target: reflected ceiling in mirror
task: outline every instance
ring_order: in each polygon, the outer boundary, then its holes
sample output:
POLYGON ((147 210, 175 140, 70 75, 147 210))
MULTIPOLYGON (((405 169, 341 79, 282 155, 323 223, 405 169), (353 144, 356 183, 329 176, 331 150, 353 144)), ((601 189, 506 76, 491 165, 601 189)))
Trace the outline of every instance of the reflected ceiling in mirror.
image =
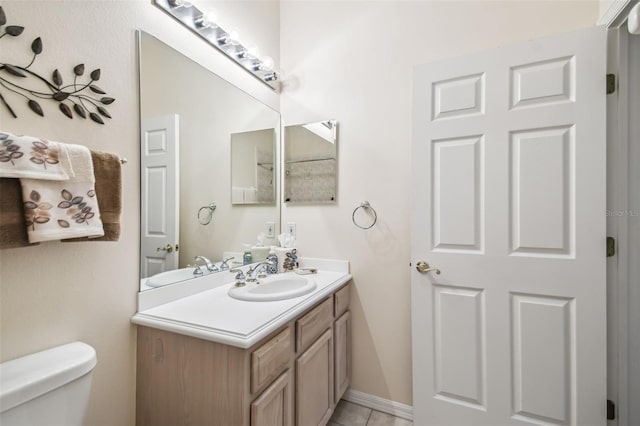
POLYGON ((336 201, 337 181, 337 120, 327 120, 323 121, 284 127, 284 203, 332 203, 336 201))
MULTIPOLYGON (((242 204, 232 204, 232 139, 237 139, 239 135, 261 135, 263 140, 270 139, 274 158, 278 158, 280 114, 151 35, 140 31, 140 108, 142 124, 158 117, 176 116, 177 120, 179 202, 174 205, 163 205, 167 201, 151 202, 152 196, 143 184, 140 203, 155 207, 146 209, 164 220, 141 219, 141 224, 148 223, 156 224, 155 229, 146 229, 141 225, 141 290, 147 289, 144 283, 146 278, 171 269, 182 268, 202 262, 193 260, 197 256, 204 256, 219 265, 224 256, 235 256, 230 266, 242 264, 242 244, 254 244, 259 233, 266 232, 267 223, 276 224, 275 235, 279 234, 280 206, 276 201, 278 192, 277 167, 273 171, 270 190, 276 194, 271 202, 242 204), (177 236, 171 237, 169 232, 171 215, 161 210, 176 211, 177 236), (201 208, 214 204, 210 222, 199 220, 201 208), (170 251, 165 249, 169 246, 175 247, 170 251)), ((276 162, 253 153, 249 161, 270 162, 276 162)), ((264 244, 274 244, 275 240, 267 239, 264 244)), ((142 173, 150 173, 141 167, 142 173)))

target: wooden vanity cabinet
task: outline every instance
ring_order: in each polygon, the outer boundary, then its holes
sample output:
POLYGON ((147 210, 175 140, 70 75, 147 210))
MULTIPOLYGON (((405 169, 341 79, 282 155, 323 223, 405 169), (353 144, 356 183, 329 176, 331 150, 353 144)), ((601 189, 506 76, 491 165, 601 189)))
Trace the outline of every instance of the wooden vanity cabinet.
POLYGON ((326 424, 340 398, 348 386, 350 371, 350 329, 347 284, 251 348, 244 349, 139 325, 138 330, 136 422, 137 426, 185 426, 189 425, 236 426, 306 426, 326 424))

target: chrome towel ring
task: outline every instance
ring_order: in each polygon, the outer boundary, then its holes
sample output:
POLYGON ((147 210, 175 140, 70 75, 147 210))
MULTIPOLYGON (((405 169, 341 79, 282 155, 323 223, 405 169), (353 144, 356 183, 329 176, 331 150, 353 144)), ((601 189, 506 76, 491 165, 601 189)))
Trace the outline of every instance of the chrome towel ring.
POLYGON ((215 203, 211 203, 206 206, 201 207, 198 211, 197 218, 198 218, 198 222, 203 225, 207 225, 211 223, 213 212, 215 211, 216 207, 215 203))
POLYGON ((363 201, 359 206, 355 208, 352 214, 352 220, 354 224, 358 227, 362 229, 369 229, 375 225, 377 221, 377 214, 375 210, 370 204, 368 201, 363 201), (370 210, 373 215, 373 219, 372 223, 368 226, 363 226, 357 223, 355 218, 356 212, 360 209, 370 210))

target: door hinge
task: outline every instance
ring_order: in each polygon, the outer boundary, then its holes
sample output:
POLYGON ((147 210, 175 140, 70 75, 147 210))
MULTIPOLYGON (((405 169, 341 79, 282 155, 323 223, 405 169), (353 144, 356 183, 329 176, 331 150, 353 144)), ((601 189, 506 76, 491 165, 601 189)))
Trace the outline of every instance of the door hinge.
POLYGON ((615 408, 615 404, 613 401, 609 400, 607 400, 607 420, 615 420, 616 418, 615 408))
POLYGON ((615 93, 616 87, 616 78, 615 74, 607 74, 606 77, 606 94, 610 94, 615 93))
POLYGON ((607 237, 606 240, 606 253, 607 257, 613 257, 616 253, 616 243, 615 238, 611 237, 607 237))

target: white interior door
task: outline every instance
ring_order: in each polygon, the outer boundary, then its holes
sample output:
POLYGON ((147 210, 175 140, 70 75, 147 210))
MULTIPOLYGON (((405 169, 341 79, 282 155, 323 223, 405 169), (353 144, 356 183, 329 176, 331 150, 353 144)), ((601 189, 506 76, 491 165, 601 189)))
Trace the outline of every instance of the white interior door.
POLYGON ((142 119, 141 168, 141 185, 143 197, 141 204, 141 278, 148 277, 164 271, 178 268, 179 230, 179 175, 178 171, 179 159, 179 116, 174 114, 165 116, 142 119))
POLYGON ((522 43, 415 68, 413 87, 413 150, 412 295, 414 418, 416 425, 495 425, 516 424, 598 425, 606 424, 605 133, 605 29, 595 28, 522 43), (442 272, 417 273, 416 262, 425 261, 442 272))

